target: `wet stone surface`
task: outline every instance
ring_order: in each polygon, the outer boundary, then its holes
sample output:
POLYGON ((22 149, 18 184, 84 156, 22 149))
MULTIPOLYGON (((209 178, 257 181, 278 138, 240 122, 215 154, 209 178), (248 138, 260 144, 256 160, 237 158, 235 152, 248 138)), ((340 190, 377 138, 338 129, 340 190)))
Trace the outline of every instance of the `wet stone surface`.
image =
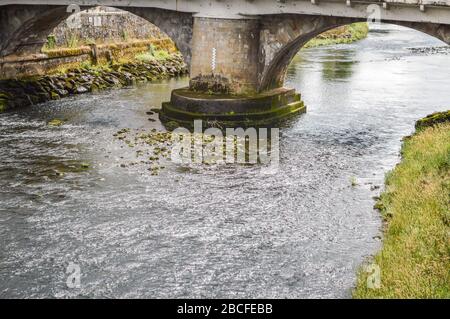
POLYGON ((91 92, 95 92, 107 89, 131 86, 137 83, 145 83, 171 77, 181 76, 187 74, 187 69, 181 55, 175 54, 163 61, 133 62, 122 64, 117 64, 106 67, 96 68, 84 68, 72 69, 63 74, 49 75, 17 80, 0 80, 0 112, 9 109, 21 106, 33 105, 52 100, 58 100, 67 96, 91 92))

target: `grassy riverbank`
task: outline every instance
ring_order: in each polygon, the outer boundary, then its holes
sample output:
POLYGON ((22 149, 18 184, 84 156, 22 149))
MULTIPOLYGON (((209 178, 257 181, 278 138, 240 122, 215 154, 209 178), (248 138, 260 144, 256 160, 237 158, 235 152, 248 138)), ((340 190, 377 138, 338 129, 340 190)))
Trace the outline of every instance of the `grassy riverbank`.
POLYGON ((356 23, 336 28, 323 33, 314 38, 307 43, 304 48, 318 47, 318 46, 338 44, 351 43, 362 39, 367 37, 369 31, 368 24, 364 22, 356 23))
POLYGON ((383 246, 372 262, 380 267, 381 288, 377 289, 369 289, 367 283, 368 273, 361 271, 354 294, 354 298, 450 298, 450 244, 449 240, 450 226, 450 111, 421 120, 416 124, 417 132, 412 136, 405 139, 402 149, 402 162, 386 177, 386 189, 376 206, 380 210, 385 221, 383 246))

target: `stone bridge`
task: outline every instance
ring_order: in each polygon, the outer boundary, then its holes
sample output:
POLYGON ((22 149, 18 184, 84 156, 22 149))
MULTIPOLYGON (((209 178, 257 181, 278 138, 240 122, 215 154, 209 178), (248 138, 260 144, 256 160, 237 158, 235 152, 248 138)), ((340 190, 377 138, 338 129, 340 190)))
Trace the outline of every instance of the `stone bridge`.
POLYGON ((170 103, 164 104, 162 118, 166 120, 187 121, 197 118, 213 121, 246 123, 251 117, 263 121, 281 118, 304 110, 303 104, 293 90, 283 88, 284 77, 290 61, 306 42, 321 33, 340 26, 361 21, 377 21, 405 26, 429 34, 450 45, 450 0, 389 0, 385 1, 345 0, 127 0, 14 0, 0 0, 0 58, 7 59, 12 56, 25 55, 39 52, 48 35, 56 26, 79 8, 84 9, 97 5, 116 7, 133 13, 153 23, 172 38, 190 66, 190 88, 175 90, 170 103))

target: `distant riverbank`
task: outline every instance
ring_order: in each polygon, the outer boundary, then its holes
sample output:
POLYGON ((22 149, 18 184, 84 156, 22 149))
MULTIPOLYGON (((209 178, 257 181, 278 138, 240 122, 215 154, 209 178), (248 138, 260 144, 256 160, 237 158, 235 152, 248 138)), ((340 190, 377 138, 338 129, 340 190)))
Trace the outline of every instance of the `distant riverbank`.
POLYGON ((431 115, 417 122, 415 135, 405 139, 402 151, 402 162, 386 177, 386 189, 375 206, 380 210, 385 222, 383 245, 382 249, 374 258, 371 270, 379 269, 379 273, 370 274, 362 271, 359 275, 357 287, 354 293, 354 298, 450 298, 450 263, 448 235, 450 231, 450 205, 449 201, 450 189, 450 111, 431 115), (368 281, 375 280, 378 274, 380 287, 369 289, 368 281))
POLYGON ((328 31, 321 34, 317 36, 308 42, 303 48, 319 47, 318 46, 338 44, 349 43, 364 39, 367 35, 369 31, 368 24, 364 22, 361 22, 339 27, 328 31))

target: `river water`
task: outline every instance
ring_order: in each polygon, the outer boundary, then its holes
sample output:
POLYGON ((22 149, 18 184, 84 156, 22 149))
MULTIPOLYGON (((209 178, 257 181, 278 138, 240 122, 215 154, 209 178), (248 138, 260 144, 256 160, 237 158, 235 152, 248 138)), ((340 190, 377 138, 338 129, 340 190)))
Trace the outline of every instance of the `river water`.
POLYGON ((309 110, 281 130, 281 161, 279 174, 261 176, 259 167, 235 165, 187 168, 170 164, 155 177, 143 165, 120 167, 121 163, 135 157, 135 151, 112 137, 120 128, 142 129, 163 128, 158 121, 149 121, 146 112, 169 98, 170 89, 187 85, 187 79, 180 79, 125 89, 78 96, 0 114, 0 297, 98 297, 102 298, 177 297, 275 297, 350 298, 358 267, 380 247, 380 217, 372 208, 385 174, 398 162, 401 138, 412 132, 414 121, 434 111, 445 110, 450 107, 450 55, 437 52, 426 53, 409 48, 443 46, 442 42, 414 31, 391 26, 381 26, 372 30, 368 38, 357 43, 308 49, 297 56, 289 68, 287 84, 301 92, 309 110), (79 289, 67 287, 67 265, 79 266, 81 280, 79 289), (66 118, 66 124, 60 127, 49 127, 46 122, 55 118, 66 118), (81 162, 89 164, 89 168, 80 169, 81 162))

